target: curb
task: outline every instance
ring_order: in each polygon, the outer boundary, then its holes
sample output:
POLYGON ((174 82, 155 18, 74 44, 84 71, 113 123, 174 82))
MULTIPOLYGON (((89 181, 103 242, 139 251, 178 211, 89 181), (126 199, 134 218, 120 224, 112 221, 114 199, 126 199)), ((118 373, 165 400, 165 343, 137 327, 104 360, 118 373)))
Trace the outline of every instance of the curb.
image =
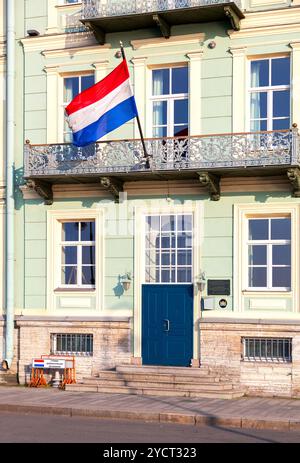
POLYGON ((0 411, 14 412, 44 414, 74 417, 90 417, 102 419, 114 419, 138 421, 181 424, 200 426, 231 427, 236 428, 259 429, 264 429, 282 431, 300 431, 300 420, 295 419, 293 420, 285 419, 272 420, 241 417, 230 417, 211 415, 199 415, 174 413, 170 412, 159 413, 114 410, 105 409, 101 410, 78 408, 31 405, 6 404, 0 404, 0 411))

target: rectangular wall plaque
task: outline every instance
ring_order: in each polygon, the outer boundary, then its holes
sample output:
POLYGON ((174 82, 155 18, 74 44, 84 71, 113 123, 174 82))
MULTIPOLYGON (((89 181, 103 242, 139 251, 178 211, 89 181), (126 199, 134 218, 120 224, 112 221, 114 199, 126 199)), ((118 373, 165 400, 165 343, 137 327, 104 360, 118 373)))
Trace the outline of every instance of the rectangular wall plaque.
POLYGON ((230 295, 230 280, 208 280, 207 283, 207 295, 230 295))

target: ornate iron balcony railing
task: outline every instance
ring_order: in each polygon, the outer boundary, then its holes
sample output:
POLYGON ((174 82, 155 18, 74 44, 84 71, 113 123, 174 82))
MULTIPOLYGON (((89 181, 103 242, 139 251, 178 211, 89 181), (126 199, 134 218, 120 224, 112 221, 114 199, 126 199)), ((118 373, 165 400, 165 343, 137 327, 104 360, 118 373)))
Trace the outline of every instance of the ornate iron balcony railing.
POLYGON ((146 159, 141 140, 102 141, 83 148, 78 148, 71 144, 25 145, 24 178, 37 177, 94 175, 101 174, 126 173, 176 171, 187 171, 219 169, 219 170, 249 167, 282 166, 296 166, 300 165, 299 146, 299 137, 297 129, 282 131, 260 132, 199 136, 195 137, 155 139, 144 139, 148 157, 146 159))
POLYGON ((83 0, 82 19, 88 19, 102 17, 118 16, 122 15, 137 14, 166 11, 181 8, 187 8, 201 6, 208 6, 218 4, 226 4, 233 1, 237 6, 241 7, 241 0, 116 0, 83 0))

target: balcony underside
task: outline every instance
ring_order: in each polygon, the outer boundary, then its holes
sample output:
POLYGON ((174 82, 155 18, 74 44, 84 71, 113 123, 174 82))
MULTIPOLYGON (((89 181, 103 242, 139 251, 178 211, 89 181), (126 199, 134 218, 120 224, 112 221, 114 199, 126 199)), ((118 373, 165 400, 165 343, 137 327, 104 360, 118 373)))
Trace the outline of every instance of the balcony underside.
POLYGON ((172 26, 187 24, 203 23, 217 21, 228 21, 230 27, 235 30, 239 30, 239 26, 240 20, 245 17, 235 2, 225 2, 221 4, 216 4, 186 8, 181 8, 164 11, 128 14, 116 16, 104 17, 93 17, 81 20, 83 24, 94 32, 96 38, 100 44, 105 44, 105 38, 107 33, 112 33, 121 32, 158 27, 161 33, 165 38, 169 38, 171 34, 170 30, 172 26))
POLYGON ((71 144, 49 145, 25 145, 25 164, 24 177, 29 187, 41 192, 43 197, 51 197, 52 184, 76 184, 99 183, 117 198, 122 189, 124 182, 145 181, 197 180, 208 189, 212 200, 220 199, 220 179, 225 177, 246 176, 284 176, 290 181, 293 195, 300 196, 300 173, 299 138, 297 129, 282 131, 215 135, 185 138, 145 139, 146 154, 140 140, 124 140, 99 142, 84 148, 78 148, 71 144))

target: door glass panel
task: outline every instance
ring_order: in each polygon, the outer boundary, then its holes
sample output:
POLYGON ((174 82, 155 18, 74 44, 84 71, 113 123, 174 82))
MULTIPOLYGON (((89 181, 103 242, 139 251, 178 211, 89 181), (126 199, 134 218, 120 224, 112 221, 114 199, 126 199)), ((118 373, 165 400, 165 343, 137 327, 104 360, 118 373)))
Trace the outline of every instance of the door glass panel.
POLYGON ((172 214, 174 215, 147 216, 145 222, 145 281, 148 283, 190 283, 192 280, 192 231, 193 227, 191 214, 172 214))

